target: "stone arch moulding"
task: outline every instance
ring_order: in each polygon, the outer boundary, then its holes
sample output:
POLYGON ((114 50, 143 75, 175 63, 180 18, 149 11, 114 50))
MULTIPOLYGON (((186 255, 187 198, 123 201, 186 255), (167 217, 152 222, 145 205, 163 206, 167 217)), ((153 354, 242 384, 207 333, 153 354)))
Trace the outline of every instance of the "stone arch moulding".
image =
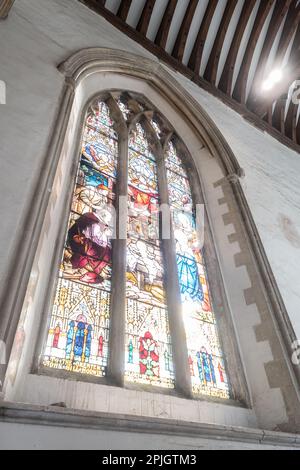
POLYGON ((205 144, 214 156, 220 155, 227 174, 239 177, 243 177, 244 173, 230 147, 222 135, 208 115, 202 108, 162 66, 159 62, 142 57, 131 53, 127 53, 123 51, 103 48, 90 48, 79 51, 58 66, 58 70, 65 76, 66 82, 75 89, 85 77, 97 71, 108 72, 114 72, 128 75, 146 80, 156 87, 163 94, 168 97, 173 101, 175 97, 183 108, 186 116, 195 127, 205 144))
MULTIPOLYGON (((240 212, 240 220, 262 281, 262 285, 274 321, 278 326, 280 341, 289 371, 291 382, 300 384, 300 368, 292 365, 289 359, 292 355, 291 344, 296 338, 267 259, 239 180, 244 173, 228 144, 213 122, 202 108, 165 69, 159 62, 121 51, 101 48, 90 48, 78 51, 57 67, 65 78, 61 100, 50 138, 48 150, 45 161, 32 194, 32 199, 28 206, 28 214, 22 236, 16 243, 14 253, 20 253, 18 247, 22 245, 22 251, 25 255, 15 255, 11 263, 12 268, 8 275, 0 298, 2 315, 0 324, 1 338, 7 346, 7 355, 9 356, 14 342, 13 356, 20 349, 24 340, 18 324, 28 284, 32 276, 32 266, 38 245, 56 171, 70 117, 71 110, 77 93, 85 79, 95 73, 116 73, 143 80, 148 83, 171 103, 189 123, 195 133, 215 158, 219 161, 225 176, 224 180, 230 191, 240 212)), ((5 366, 2 366, 0 380, 3 381, 5 374, 5 366)))

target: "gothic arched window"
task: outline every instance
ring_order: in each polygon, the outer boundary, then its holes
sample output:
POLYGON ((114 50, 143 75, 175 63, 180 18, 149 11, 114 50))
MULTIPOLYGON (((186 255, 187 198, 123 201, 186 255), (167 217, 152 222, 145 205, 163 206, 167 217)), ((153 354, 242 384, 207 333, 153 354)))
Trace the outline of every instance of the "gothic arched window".
POLYGON ((88 109, 84 126, 81 151, 69 220, 51 315, 48 337, 42 359, 42 368, 63 370, 83 375, 109 378, 117 368, 126 382, 186 391, 188 387, 195 396, 200 394, 222 398, 230 398, 230 389, 211 298, 198 223, 198 214, 193 191, 196 177, 191 178, 194 168, 185 146, 165 118, 144 99, 131 93, 114 91, 94 100, 88 109))

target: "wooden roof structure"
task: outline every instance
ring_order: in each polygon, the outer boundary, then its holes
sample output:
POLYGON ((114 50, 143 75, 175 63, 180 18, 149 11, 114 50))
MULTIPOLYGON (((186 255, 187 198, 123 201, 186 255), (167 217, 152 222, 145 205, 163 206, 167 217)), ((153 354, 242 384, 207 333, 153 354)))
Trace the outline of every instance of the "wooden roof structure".
POLYGON ((198 85, 219 98, 238 112, 254 125, 268 132, 283 143, 299 152, 300 148, 300 84, 294 82, 300 79, 300 0, 79 0, 102 16, 107 20, 167 64, 183 74, 198 85), (281 71, 282 77, 269 89, 264 89, 263 84, 271 75, 274 70, 281 71))

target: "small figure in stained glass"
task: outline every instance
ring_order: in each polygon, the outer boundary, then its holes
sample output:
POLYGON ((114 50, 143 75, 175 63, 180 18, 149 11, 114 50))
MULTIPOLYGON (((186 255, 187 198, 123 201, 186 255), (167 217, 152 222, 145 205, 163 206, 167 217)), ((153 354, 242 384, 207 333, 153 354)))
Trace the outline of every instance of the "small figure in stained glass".
POLYGON ((223 384, 225 382, 224 375, 224 370, 220 362, 218 362, 218 368, 220 379, 220 380, 223 384))
POLYGON ((81 358, 84 362, 84 349, 85 329, 86 325, 83 321, 79 321, 77 324, 76 334, 75 335, 74 352, 74 356, 77 360, 81 360, 81 358))
POLYGON ((202 287, 200 283, 198 271, 198 267, 195 259, 188 258, 177 253, 177 265, 179 277, 180 289, 182 295, 186 300, 193 301, 198 301, 202 302, 204 298, 203 291, 202 287))
MULTIPOLYGON (((110 150, 100 139, 97 143, 85 145, 84 149, 83 150, 83 155, 86 159, 92 163, 99 164, 100 161, 102 163, 103 154, 110 154, 110 150)), ((104 170, 103 165, 102 165, 101 169, 104 170)))
POLYGON ((211 382, 216 383, 216 381, 213 362, 211 353, 209 355, 205 349, 206 348, 202 348, 200 353, 199 350, 196 355, 197 357, 197 361, 199 373, 200 380, 205 383, 209 383, 211 382))
POLYGON ((214 367, 212 355, 205 353, 208 355, 210 368, 212 382, 215 384, 216 384, 216 380, 214 367))
POLYGON ((98 349, 98 356, 101 357, 103 356, 103 337, 101 334, 99 338, 98 349))
POLYGON ((73 320, 71 320, 69 324, 69 327, 67 335, 66 354, 66 359, 71 359, 71 357, 73 350, 73 343, 75 328, 75 321, 73 320))
POLYGON ((130 339, 128 346, 128 363, 133 364, 133 351, 134 347, 133 346, 132 339, 130 339))
POLYGON ((207 353, 203 350, 201 352, 201 356, 204 373, 206 382, 211 382, 211 378, 209 362, 209 358, 207 353))
POLYGON ((152 334, 148 330, 144 336, 139 338, 139 355, 140 359, 139 363, 140 367, 140 375, 146 375, 150 377, 159 377, 159 358, 158 347, 157 342, 153 338, 152 334))
POLYGON ((167 350, 166 348, 164 355, 165 361, 165 369, 166 371, 170 371, 170 355, 168 351, 167 350))
POLYGON ((188 359, 188 360, 190 371, 191 376, 194 376, 195 375, 194 370, 194 365, 192 357, 189 354, 188 359))
POLYGON ((92 326, 90 325, 86 325, 85 334, 85 347, 84 356, 84 360, 88 362, 91 352, 92 333, 92 326))
POLYGON ((53 340, 53 345, 51 345, 55 348, 58 348, 58 344, 60 335, 60 326, 57 324, 56 328, 55 328, 53 340))
POLYGON ((78 269, 78 280, 93 284, 100 284, 103 280, 101 274, 104 268, 107 266, 111 259, 111 248, 107 245, 102 247, 99 243, 97 235, 93 236, 92 233, 92 227, 100 222, 94 213, 85 213, 77 219, 68 232, 68 244, 71 250, 71 257, 70 261, 73 269, 78 269))
POLYGON ((204 377, 203 373, 202 362, 201 353, 198 351, 196 354, 197 360, 197 364, 199 377, 201 382, 204 383, 204 377))

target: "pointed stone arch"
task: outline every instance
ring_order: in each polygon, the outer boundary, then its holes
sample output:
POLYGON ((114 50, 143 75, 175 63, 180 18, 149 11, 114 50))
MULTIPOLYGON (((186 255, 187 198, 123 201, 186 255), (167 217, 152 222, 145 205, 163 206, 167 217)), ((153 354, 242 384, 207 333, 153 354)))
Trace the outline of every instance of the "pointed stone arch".
MULTIPOLYGON (((130 86, 139 82, 153 90, 187 123, 191 131, 207 150, 213 160, 218 161, 220 169, 220 180, 214 184, 223 190, 224 200, 219 202, 229 205, 230 213, 224 215, 224 225, 231 224, 240 231, 245 240, 242 251, 235 256, 236 266, 246 266, 252 286, 244 291, 245 303, 250 306, 254 304, 260 315, 261 324, 259 329, 255 324, 250 324, 249 328, 254 328, 258 344, 265 340, 273 354, 273 359, 265 360, 261 367, 266 369, 263 380, 268 379, 270 396, 274 389, 278 389, 284 405, 288 423, 284 428, 290 430, 299 429, 300 415, 296 417, 300 379, 299 366, 292 364, 289 360, 293 351, 292 346, 295 336, 247 203, 240 181, 244 173, 231 149, 221 133, 207 114, 199 104, 157 60, 146 59, 123 51, 100 48, 89 48, 77 52, 59 65, 58 69, 64 77, 62 97, 49 141, 49 146, 36 185, 32 190, 31 199, 27 218, 11 258, 11 268, 2 289, 0 299, 1 311, 0 330, 7 348, 7 355, 11 357, 8 379, 11 387, 17 375, 17 366, 22 350, 25 339, 23 311, 28 300, 28 289, 31 289, 29 297, 35 294, 34 280, 39 274, 39 266, 35 262, 41 249, 41 234, 46 239, 51 228, 49 211, 54 199, 59 195, 54 186, 55 179, 59 179, 62 168, 58 166, 62 156, 72 139, 66 142, 66 133, 76 114, 82 117, 73 130, 74 147, 78 144, 79 138, 76 132, 82 123, 87 101, 84 95, 84 88, 89 81, 90 86, 89 99, 102 89, 100 78, 106 76, 131 81, 130 86), (285 366, 284 377, 274 374, 274 368, 278 367, 279 362, 285 366), (256 300, 260 295, 264 298, 261 303, 256 300), (259 272, 259 279, 254 278, 259 272)), ((271 427, 270 421, 284 429, 283 419, 264 414, 262 399, 257 408, 261 424, 266 427, 271 427)), ((123 84, 112 81, 107 88, 127 88, 123 84)), ((52 283, 50 274, 44 281, 44 288, 52 283)), ((2 366, 0 381, 5 378, 6 365, 2 366)), ((54 254, 50 264, 58 263, 58 256, 54 254)), ((230 244, 238 241, 234 233, 230 239, 230 244)), ((74 175, 74 168, 69 172, 74 175)), ((43 304, 38 306, 42 310, 43 304)))

